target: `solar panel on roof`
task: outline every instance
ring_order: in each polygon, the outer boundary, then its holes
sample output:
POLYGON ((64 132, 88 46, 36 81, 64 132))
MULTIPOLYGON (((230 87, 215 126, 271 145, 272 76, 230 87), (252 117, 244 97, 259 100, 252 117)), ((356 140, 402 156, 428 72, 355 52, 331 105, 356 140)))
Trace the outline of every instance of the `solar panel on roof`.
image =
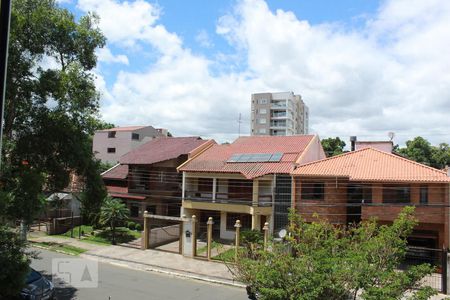
POLYGON ((283 155, 283 153, 278 153, 280 152, 272 154, 271 158, 267 161, 272 162, 279 162, 281 159, 283 155))
POLYGON ((232 163, 256 162, 278 162, 282 159, 283 153, 276 152, 278 153, 253 153, 237 154, 233 154, 231 157, 227 162, 232 163))

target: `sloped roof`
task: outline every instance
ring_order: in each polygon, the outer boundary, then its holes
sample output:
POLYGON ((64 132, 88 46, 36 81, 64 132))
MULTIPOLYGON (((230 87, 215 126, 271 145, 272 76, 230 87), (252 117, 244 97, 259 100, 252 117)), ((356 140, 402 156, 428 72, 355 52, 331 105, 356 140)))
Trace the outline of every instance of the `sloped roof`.
POLYGON ((388 153, 372 148, 365 148, 356 151, 350 152, 310 163, 300 166, 292 172, 293 175, 310 176, 318 176, 347 177, 353 181, 401 182, 450 182, 450 177, 444 172, 390 153, 388 153))
POLYGON ((117 164, 117 165, 102 173, 101 176, 105 179, 126 179, 126 178, 128 174, 128 165, 123 165, 117 164))
POLYGON ((233 173, 239 173, 249 179, 259 177, 267 174, 282 173, 290 173, 293 168, 293 164, 303 152, 315 136, 313 135, 300 135, 296 136, 260 136, 240 137, 231 144, 225 145, 215 145, 208 149, 179 168, 179 171, 198 172, 233 173), (233 154, 258 153, 275 153, 280 152, 284 154, 279 162, 227 162, 233 154))
POLYGON ((185 155, 202 145, 209 142, 209 140, 203 140, 199 137, 160 137, 143 144, 133 150, 122 156, 118 161, 122 164, 151 164, 177 158, 181 155, 185 155))

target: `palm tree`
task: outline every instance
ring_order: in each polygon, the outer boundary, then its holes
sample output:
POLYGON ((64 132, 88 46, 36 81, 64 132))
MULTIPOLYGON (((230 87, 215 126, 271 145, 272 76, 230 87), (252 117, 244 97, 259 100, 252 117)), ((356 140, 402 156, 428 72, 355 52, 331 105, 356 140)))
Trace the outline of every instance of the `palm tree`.
POLYGON ((118 199, 112 198, 108 196, 105 200, 101 208, 100 215, 100 223, 104 225, 109 225, 111 230, 112 236, 112 244, 115 245, 116 243, 115 238, 115 234, 116 226, 117 222, 124 221, 128 218, 129 214, 129 210, 124 203, 123 203, 118 199))

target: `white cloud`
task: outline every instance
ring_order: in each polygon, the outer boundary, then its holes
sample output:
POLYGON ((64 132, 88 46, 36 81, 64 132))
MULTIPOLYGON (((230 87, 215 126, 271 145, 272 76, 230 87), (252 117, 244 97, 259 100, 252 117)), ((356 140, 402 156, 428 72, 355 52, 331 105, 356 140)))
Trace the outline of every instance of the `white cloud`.
POLYGON ((209 48, 213 47, 213 43, 210 38, 206 30, 203 29, 199 31, 195 38, 195 39, 201 46, 205 48, 209 48))
POLYGON ((216 31, 236 48, 236 63, 243 59, 246 70, 225 69, 217 75, 211 72, 211 67, 225 62, 193 54, 183 43, 176 33, 168 32, 164 26, 158 23, 160 9, 142 0, 119 3, 112 0, 79 0, 79 6, 86 10, 95 10, 102 19, 101 27, 111 43, 127 46, 150 44, 158 50, 159 57, 141 72, 121 71, 109 93, 111 98, 101 109, 106 120, 120 125, 135 124, 148 124, 167 128, 176 135, 199 134, 231 141, 237 134, 239 112, 243 113, 242 132, 249 132, 250 94, 261 91, 293 91, 301 94, 310 108, 312 129, 322 136, 355 135, 377 138, 387 138, 387 132, 394 131, 399 142, 420 134, 435 142, 448 140, 449 117, 450 99, 450 57, 447 53, 450 46, 450 1, 397 0, 385 1, 363 28, 350 30, 339 24, 311 25, 308 21, 298 19, 293 13, 280 10, 272 12, 263 0, 244 0, 236 4, 235 10, 219 19, 216 31))
POLYGON ((181 40, 176 34, 168 32, 163 26, 156 24, 160 14, 160 9, 155 5, 143 0, 138 0, 131 2, 121 2, 114 0, 78 0, 78 8, 85 12, 92 11, 97 13, 100 17, 100 27, 109 41, 107 42, 129 47, 134 47, 140 42, 149 43, 162 53, 169 53, 173 55, 177 54, 181 49, 181 40))
POLYGON ((96 54, 100 62, 111 63, 119 63, 127 65, 129 65, 129 61, 127 56, 122 54, 116 55, 114 55, 108 47, 103 47, 105 48, 101 48, 97 49, 96 54))

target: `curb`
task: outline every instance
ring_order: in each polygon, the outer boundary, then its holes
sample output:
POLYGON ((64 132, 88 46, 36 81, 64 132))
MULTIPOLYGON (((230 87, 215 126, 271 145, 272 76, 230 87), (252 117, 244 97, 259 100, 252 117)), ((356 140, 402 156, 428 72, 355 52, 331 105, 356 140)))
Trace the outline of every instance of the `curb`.
POLYGON ((36 244, 36 242, 30 242, 30 243, 32 247, 46 250, 63 254, 68 255, 74 256, 78 256, 82 254, 75 254, 56 249, 52 249, 49 247, 41 246, 43 245, 36 244))
POLYGON ((79 256, 84 257, 100 258, 105 262, 111 264, 117 265, 131 269, 136 269, 125 263, 131 263, 142 266, 144 271, 148 271, 163 274, 200 281, 223 285, 242 288, 247 287, 242 283, 227 279, 224 278, 207 276, 194 273, 167 268, 162 267, 144 263, 141 263, 129 260, 124 259, 114 258, 107 256, 85 253, 83 253, 79 256), (124 263, 126 264, 115 263, 120 262, 124 263))

